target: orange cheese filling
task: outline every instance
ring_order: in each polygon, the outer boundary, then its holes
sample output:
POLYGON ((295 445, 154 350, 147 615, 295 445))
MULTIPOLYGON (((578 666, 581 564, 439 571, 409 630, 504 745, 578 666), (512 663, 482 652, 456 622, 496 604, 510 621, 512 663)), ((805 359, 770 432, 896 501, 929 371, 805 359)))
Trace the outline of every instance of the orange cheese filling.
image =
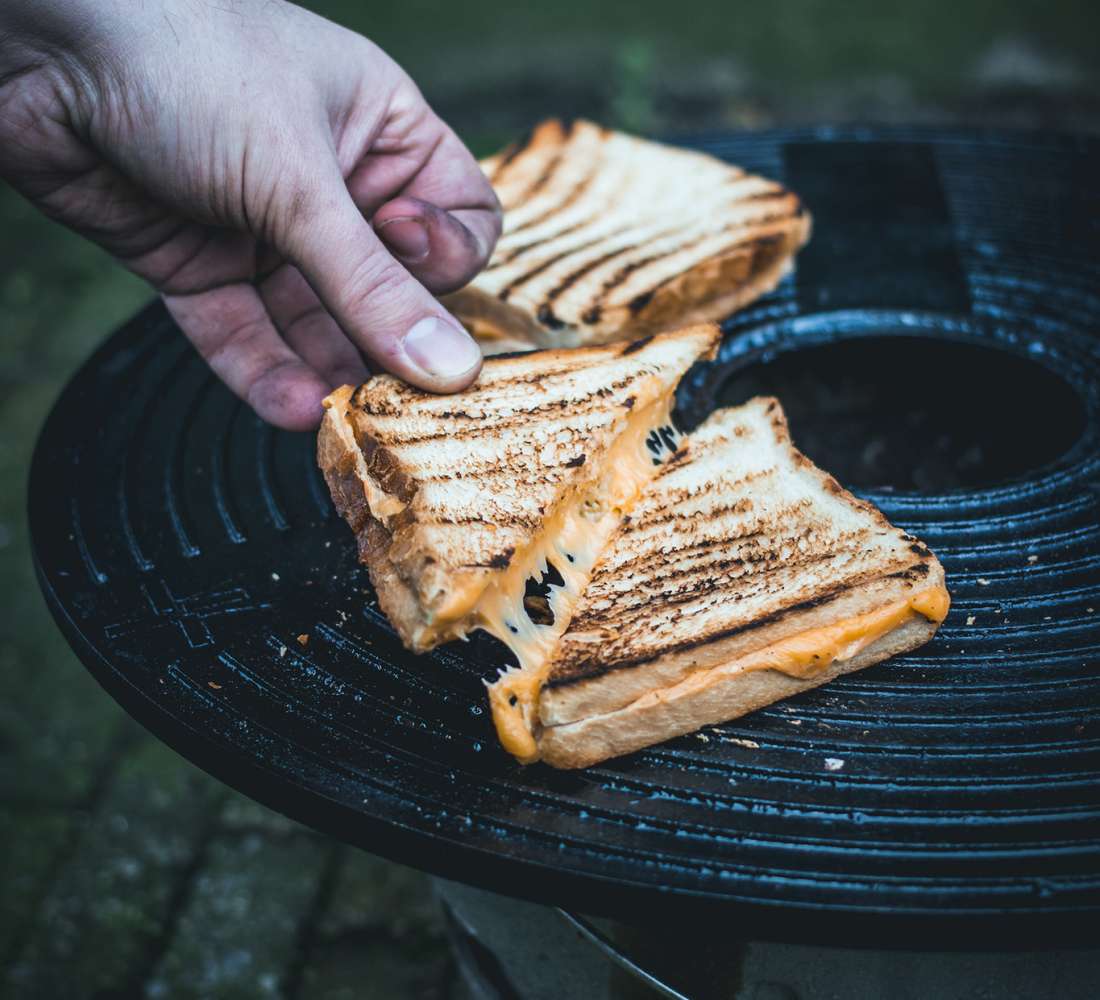
POLYGON ((655 458, 646 450, 646 437, 655 429, 670 425, 671 394, 640 410, 609 452, 605 461, 607 472, 598 483, 573 495, 549 520, 538 541, 489 584, 472 612, 471 626, 485 629, 509 646, 516 655, 520 667, 506 670, 497 681, 488 686, 490 705, 498 735, 507 749, 521 759, 538 757, 534 734, 538 696, 544 682, 549 658, 569 622, 573 608, 584 589, 598 559, 621 520, 658 469, 655 458), (533 623, 524 608, 524 594, 527 578, 539 578, 551 565, 559 572, 564 584, 550 588, 548 603, 554 619, 550 626, 533 623))
MULTIPOLYGON (((770 669, 801 680, 808 680, 820 674, 835 662, 850 659, 879 639, 917 615, 939 624, 946 617, 950 604, 949 594, 943 586, 935 586, 871 611, 829 625, 807 630, 736 658, 728 663, 699 672, 670 687, 649 692, 625 708, 643 709, 700 691, 716 683, 745 672, 770 669)), ((502 720, 494 707, 494 717, 501 742, 508 751, 526 764, 538 759, 537 742, 527 729, 519 729, 508 715, 502 720)), ((541 686, 536 690, 524 689, 524 693, 537 699, 541 686)))
POLYGON ((771 669, 800 680, 808 680, 823 672, 835 662, 847 660, 918 614, 938 624, 946 617, 951 601, 945 587, 938 586, 924 590, 875 610, 826 626, 810 629, 739 657, 730 662, 693 675, 668 688, 650 692, 632 704, 644 707, 703 689, 718 681, 734 675, 756 670, 771 669))
POLYGON ((534 665, 553 647, 553 641, 568 622, 568 612, 586 583, 589 574, 612 532, 661 464, 646 451, 646 438, 655 430, 670 425, 673 393, 666 390, 662 396, 637 408, 602 460, 605 471, 601 479, 566 493, 531 544, 513 555, 508 567, 451 589, 445 602, 436 606, 420 635, 425 648, 480 628, 498 637, 514 651, 523 669, 534 665), (526 580, 545 574, 551 561, 564 580, 564 586, 554 588, 549 601, 559 631, 532 623, 524 610, 526 580))

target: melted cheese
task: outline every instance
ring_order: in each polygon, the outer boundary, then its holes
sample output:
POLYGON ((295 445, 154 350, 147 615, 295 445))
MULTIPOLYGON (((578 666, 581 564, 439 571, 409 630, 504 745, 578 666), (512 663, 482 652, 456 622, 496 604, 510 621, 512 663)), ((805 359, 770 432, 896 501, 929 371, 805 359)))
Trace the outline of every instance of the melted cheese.
POLYGON ((610 537, 657 468, 644 442, 653 429, 668 425, 671 395, 662 399, 639 410, 605 458, 606 475, 595 484, 570 496, 550 519, 536 542, 488 585, 472 613, 472 627, 484 628, 509 646, 516 655, 520 666, 503 672, 497 681, 487 686, 496 730, 504 747, 524 763, 537 759, 538 752, 534 734, 538 701, 552 650, 567 626, 573 609, 610 537), (553 616, 553 625, 533 624, 523 605, 527 578, 541 578, 551 562, 563 578, 563 585, 550 588, 549 603, 553 616))
POLYGON ((918 614, 938 624, 946 617, 950 604, 949 594, 944 587, 937 585, 875 610, 827 626, 811 629, 779 641, 724 664, 696 674, 668 688, 650 692, 633 702, 631 707, 645 708, 699 691, 737 674, 758 670, 771 669, 800 680, 808 680, 822 673, 834 662, 847 660, 918 614))

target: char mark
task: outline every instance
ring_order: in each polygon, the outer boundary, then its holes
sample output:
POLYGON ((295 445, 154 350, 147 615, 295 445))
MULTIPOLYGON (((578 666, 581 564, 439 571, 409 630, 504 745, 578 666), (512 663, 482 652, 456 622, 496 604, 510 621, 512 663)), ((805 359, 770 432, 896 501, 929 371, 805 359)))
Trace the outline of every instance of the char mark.
POLYGON ((624 246, 607 252, 586 262, 568 274, 552 289, 546 294, 546 302, 553 302, 563 294, 579 280, 589 273, 611 260, 633 251, 636 247, 630 246, 624 246))
POLYGON ((498 298, 502 301, 507 301, 516 289, 528 282, 564 259, 585 250, 602 241, 605 237, 596 237, 575 247, 564 250, 544 260, 528 271, 518 276, 508 283, 498 294, 498 298))
MULTIPOLYGON (((585 176, 572 187, 562 199, 539 214, 533 217, 511 231, 509 235, 535 227, 571 207, 582 198, 597 176, 598 166, 594 163, 585 176)), ((586 220, 564 231, 571 231, 581 225, 587 224, 586 220)))
MULTIPOLYGON (((753 254, 761 254, 779 245, 783 237, 779 234, 766 234, 721 247, 713 256, 725 255, 733 251, 742 251, 753 254)), ((642 267, 690 249, 709 236, 670 249, 667 253, 655 255, 631 264, 624 268, 625 274, 613 276, 605 285, 601 292, 601 297, 605 297, 615 287, 623 281, 633 272, 642 267)), ((628 302, 627 307, 632 315, 636 315, 646 308, 660 289, 682 276, 691 267, 679 270, 656 283, 648 290, 634 297, 628 302)))
POLYGON ((894 572, 888 575, 888 578, 915 581, 927 576, 930 571, 928 564, 921 562, 908 567, 900 571, 894 572))
POLYGON ((504 569, 508 567, 514 554, 514 547, 508 547, 501 552, 495 555, 491 559, 489 563, 490 567, 496 569, 504 569))
POLYGON ((651 335, 627 343, 623 348, 620 356, 627 356, 641 350, 655 338, 651 335))
MULTIPOLYGON (((498 269, 511 263, 519 257, 533 249, 546 246, 553 241, 570 234, 588 225, 588 220, 583 220, 561 230, 548 235, 542 239, 532 241, 505 253, 490 262, 486 270, 488 272, 498 269)), ((520 229, 526 228, 534 223, 529 223, 520 229)), ((521 231, 517 229, 511 233, 521 231)))
POLYGON ((552 157, 540 175, 521 193, 515 197, 515 205, 520 205, 534 196, 550 183, 561 164, 564 157, 564 147, 552 157))
POLYGON ((557 317, 549 304, 544 302, 539 307, 537 311, 537 320, 549 329, 561 329, 566 325, 564 321, 557 317))
POLYGON ((740 635, 745 635, 769 625, 777 623, 793 615, 804 612, 834 601, 864 583, 865 579, 858 579, 838 586, 813 597, 778 610, 751 622, 700 638, 687 640, 668 646, 653 656, 643 656, 620 661, 608 666, 594 664, 590 661, 579 663, 575 672, 563 677, 550 678, 546 684, 550 687, 560 687, 605 675, 617 670, 633 668, 652 661, 655 657, 684 651, 740 635))
POLYGON ((506 168, 530 146, 534 133, 534 128, 529 128, 521 137, 510 145, 496 166, 491 177, 489 178, 490 182, 495 184, 501 177, 506 168))

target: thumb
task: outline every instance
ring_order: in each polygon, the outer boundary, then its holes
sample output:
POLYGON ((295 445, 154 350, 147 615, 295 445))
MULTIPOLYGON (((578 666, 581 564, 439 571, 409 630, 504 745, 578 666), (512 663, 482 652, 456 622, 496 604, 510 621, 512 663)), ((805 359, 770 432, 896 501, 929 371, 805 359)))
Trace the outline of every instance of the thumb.
POLYGON ((349 339, 380 367, 418 387, 438 393, 456 392, 468 386, 478 375, 482 361, 481 349, 462 327, 419 282, 392 257, 354 203, 334 161, 324 169, 324 178, 312 177, 311 194, 296 193, 283 235, 276 248, 297 266, 349 339))

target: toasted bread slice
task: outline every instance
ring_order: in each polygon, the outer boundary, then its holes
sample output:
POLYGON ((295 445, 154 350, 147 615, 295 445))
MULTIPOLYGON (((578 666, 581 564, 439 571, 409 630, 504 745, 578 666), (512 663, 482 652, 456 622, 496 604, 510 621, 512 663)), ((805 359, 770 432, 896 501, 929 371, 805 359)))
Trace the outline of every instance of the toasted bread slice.
POLYGON ((949 607, 942 566, 921 542, 890 525, 875 507, 852 496, 793 447, 777 400, 760 398, 735 409, 720 411, 689 437, 686 448, 664 466, 608 544, 546 668, 535 730, 539 758, 556 767, 581 767, 731 718, 922 644, 932 636, 949 607))
POLYGON ((444 298, 446 304, 492 352, 500 340, 512 345, 525 340, 536 346, 572 346, 631 339, 695 322, 719 320, 773 288, 789 268, 792 256, 809 238, 810 221, 797 196, 776 183, 704 154, 629 136, 580 120, 567 126, 552 119, 539 125, 525 140, 482 162, 504 208, 504 231, 486 270, 465 288, 444 298))
POLYGON ((607 538, 661 462, 676 449, 668 418, 676 384, 697 359, 712 356, 721 334, 715 325, 700 325, 639 342, 568 351, 544 351, 488 359, 477 382, 463 393, 447 397, 421 392, 390 376, 377 376, 356 389, 347 385, 327 397, 317 456, 337 507, 354 531, 383 610, 408 647, 421 652, 480 626, 512 645, 522 660, 566 626, 570 609, 607 538))

